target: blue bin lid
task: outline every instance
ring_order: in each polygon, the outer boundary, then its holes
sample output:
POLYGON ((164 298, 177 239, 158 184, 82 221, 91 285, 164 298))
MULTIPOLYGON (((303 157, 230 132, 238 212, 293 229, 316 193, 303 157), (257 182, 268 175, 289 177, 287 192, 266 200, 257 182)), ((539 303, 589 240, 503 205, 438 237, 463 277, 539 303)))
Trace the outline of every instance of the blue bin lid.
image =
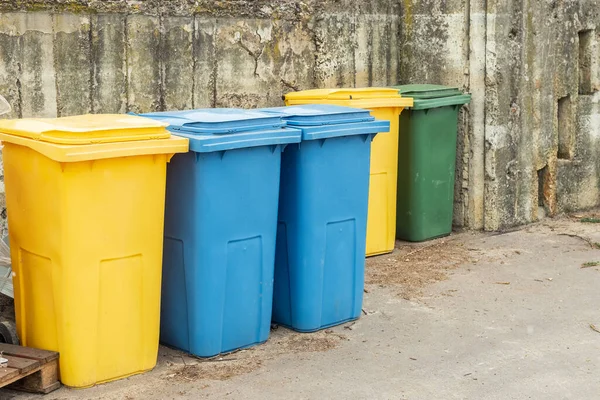
POLYGON ((302 105, 261 109, 262 112, 277 114, 284 118, 287 124, 291 126, 316 126, 338 124, 373 121, 374 119, 368 110, 341 106, 322 104, 324 105, 302 105))
POLYGON ((239 148, 281 144, 296 143, 300 141, 300 130, 286 128, 286 122, 279 116, 269 113, 265 113, 253 110, 249 110, 229 108, 220 108, 218 109, 203 109, 146 113, 138 115, 168 123, 168 129, 177 135, 190 139, 190 150, 197 152, 206 152, 228 150, 239 148))
POLYGON ((214 109, 201 109, 177 111, 153 112, 138 115, 163 121, 169 123, 173 130, 181 130, 190 133, 199 133, 220 134, 241 132, 282 127, 286 125, 284 121, 279 117, 273 115, 252 110, 248 110, 231 108, 216 108, 214 109))
POLYGON ((282 107, 260 109, 259 111, 281 116, 289 126, 292 126, 301 130, 303 140, 312 140, 343 136, 373 134, 389 131, 390 127, 389 121, 380 121, 371 116, 368 110, 356 108, 323 104, 315 104, 313 105, 301 105, 282 107))

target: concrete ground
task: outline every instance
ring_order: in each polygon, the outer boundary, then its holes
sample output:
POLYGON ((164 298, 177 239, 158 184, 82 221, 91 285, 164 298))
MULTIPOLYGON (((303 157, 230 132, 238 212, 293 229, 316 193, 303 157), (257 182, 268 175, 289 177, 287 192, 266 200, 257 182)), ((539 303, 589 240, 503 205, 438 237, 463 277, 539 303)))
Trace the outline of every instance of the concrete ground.
MULTIPOLYGON (((85 390, 60 389, 43 399, 192 399, 202 398, 261 399, 516 399, 600 399, 600 268, 589 263, 600 261, 600 224, 580 222, 579 216, 547 221, 504 234, 482 234, 464 233, 418 245, 401 244, 394 254, 369 259, 363 316, 358 321, 314 334, 297 334, 282 328, 275 330, 267 344, 212 360, 202 361, 162 347, 157 367, 151 372, 85 390)), ((0 399, 36 399, 42 397, 6 391, 0 391, 0 399)))

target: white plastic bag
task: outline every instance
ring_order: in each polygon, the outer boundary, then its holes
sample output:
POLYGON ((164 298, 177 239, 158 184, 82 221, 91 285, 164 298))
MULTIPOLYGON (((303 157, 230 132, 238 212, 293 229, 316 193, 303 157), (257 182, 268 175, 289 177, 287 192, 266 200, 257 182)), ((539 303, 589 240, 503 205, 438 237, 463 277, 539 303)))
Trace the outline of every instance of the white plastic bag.
MULTIPOLYGON (((0 240, 0 292, 14 299, 13 289, 11 264, 10 253, 10 249, 7 243, 8 241, 6 237, 4 240, 0 240)), ((11 111, 11 106, 4 97, 0 95, 0 116, 11 111)), ((0 144, 0 150, 2 148, 0 144)))
POLYGON ((10 249, 8 243, 7 245, 8 239, 7 237, 0 241, 0 293, 1 293, 11 298, 14 298, 13 285, 13 275, 11 266, 10 249))
MULTIPOLYGON (((14 299, 13 289, 12 272, 10 254, 10 249, 8 245, 8 240, 6 237, 4 240, 0 240, 0 292, 14 299)), ((0 95, 0 116, 11 111, 11 106, 4 97, 0 95)), ((0 149, 1 151, 1 144, 0 149)))

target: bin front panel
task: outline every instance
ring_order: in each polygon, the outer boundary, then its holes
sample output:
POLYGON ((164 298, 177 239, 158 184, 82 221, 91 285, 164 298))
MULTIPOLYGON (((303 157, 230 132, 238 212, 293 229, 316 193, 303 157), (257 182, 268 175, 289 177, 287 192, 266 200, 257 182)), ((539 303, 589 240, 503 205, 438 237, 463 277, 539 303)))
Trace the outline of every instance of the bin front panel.
POLYGON ((272 145, 208 153, 192 152, 174 157, 168 167, 161 331, 161 342, 203 357, 207 357, 264 342, 268 337, 270 328, 281 155, 282 145, 272 145))
POLYGON ((458 113, 461 105, 454 105, 425 110, 412 110, 400 119, 402 134, 400 138, 399 150, 397 220, 396 235, 399 239, 411 241, 421 241, 450 234, 452 228, 458 113))
POLYGON ((369 177, 369 162, 371 135, 358 135, 320 140, 306 141, 298 145, 289 145, 283 154, 275 276, 273 315, 274 321, 299 331, 313 331, 360 317, 364 284, 364 259, 369 177))
POLYGON ((67 386, 84 387, 152 369, 157 359, 159 327, 160 287, 166 165, 169 155, 161 154, 68 163, 56 162, 27 147, 6 143, 3 151, 12 263, 14 271, 15 303, 18 331, 23 345, 60 352, 60 373, 62 382, 67 386))

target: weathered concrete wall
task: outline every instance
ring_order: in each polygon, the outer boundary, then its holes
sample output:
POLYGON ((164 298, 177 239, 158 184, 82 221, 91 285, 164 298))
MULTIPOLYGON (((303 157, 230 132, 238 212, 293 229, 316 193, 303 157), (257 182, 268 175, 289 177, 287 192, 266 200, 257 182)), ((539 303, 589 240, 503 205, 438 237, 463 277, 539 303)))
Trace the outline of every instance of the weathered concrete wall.
POLYGON ((600 205, 600 83, 599 54, 600 3, 596 0, 473 0, 469 1, 405 0, 402 7, 403 25, 401 32, 402 50, 400 80, 406 82, 415 80, 461 86, 473 94, 473 101, 464 111, 458 150, 455 214, 455 224, 494 230, 535 221, 544 216, 592 207, 600 205))
POLYGON ((485 221, 486 228, 492 229, 534 221, 543 216, 600 205, 600 129, 594 122, 599 111, 592 104, 600 85, 597 48, 600 4, 597 0, 561 1, 544 2, 529 0, 502 7, 497 4, 494 25, 497 54, 508 54, 510 58, 487 72, 496 95, 489 97, 490 106, 486 116, 487 124, 506 128, 486 132, 486 158, 492 161, 485 168, 490 180, 486 183, 486 195, 498 201, 497 207, 486 208, 485 221))
POLYGON ((281 96, 288 91, 315 87, 396 84, 398 77, 399 52, 396 45, 399 26, 399 5, 383 0, 361 1, 239 1, 219 2, 203 1, 189 2, 181 0, 168 2, 84 1, 0 1, 0 89, 14 106, 14 116, 60 116, 89 112, 149 111, 181 108, 226 106, 255 107, 281 104, 281 96))
MULTIPOLYGON (((139 112, 206 107, 254 107, 282 105, 282 95, 289 91, 328 86, 390 85, 397 83, 400 52, 397 45, 400 8, 398 2, 382 0, 354 1, 345 0, 199 1, 176 0, 172 1, 14 1, 0 0, 0 91, 14 107, 9 117, 49 117, 88 113, 106 113, 139 112)), ((0 205, 4 211, 4 201, 1 197, 0 205)))
POLYGON ((462 110, 459 131, 455 211, 455 225, 493 230, 531 222, 542 216, 600 206, 600 0, 322 0, 141 1, 29 0, 0 0, 0 90, 15 107, 10 117, 66 115, 89 112, 120 112, 231 106, 246 107, 281 105, 281 96, 288 91, 320 87, 384 85, 413 82, 446 84, 460 87, 473 94, 473 102, 462 110))

